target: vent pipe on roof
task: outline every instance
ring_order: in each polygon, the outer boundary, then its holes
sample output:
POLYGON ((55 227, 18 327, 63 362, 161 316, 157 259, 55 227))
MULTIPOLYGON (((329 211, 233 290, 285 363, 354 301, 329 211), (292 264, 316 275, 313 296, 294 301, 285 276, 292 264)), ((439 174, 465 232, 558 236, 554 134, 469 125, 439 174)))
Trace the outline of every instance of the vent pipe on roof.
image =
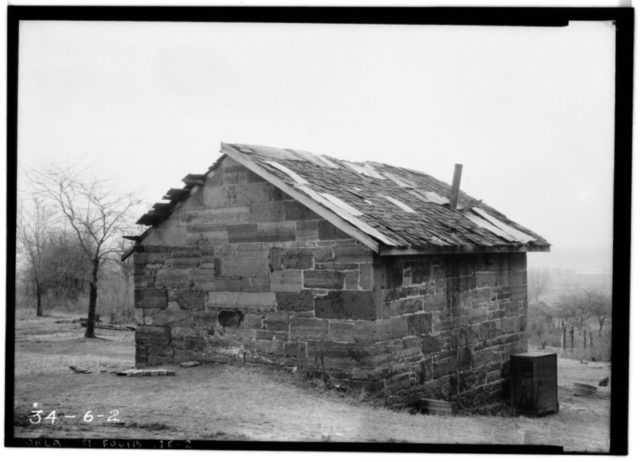
POLYGON ((462 164, 455 164, 455 168, 454 173, 452 185, 449 198, 449 207, 455 210, 457 206, 459 192, 461 179, 462 168, 462 164))

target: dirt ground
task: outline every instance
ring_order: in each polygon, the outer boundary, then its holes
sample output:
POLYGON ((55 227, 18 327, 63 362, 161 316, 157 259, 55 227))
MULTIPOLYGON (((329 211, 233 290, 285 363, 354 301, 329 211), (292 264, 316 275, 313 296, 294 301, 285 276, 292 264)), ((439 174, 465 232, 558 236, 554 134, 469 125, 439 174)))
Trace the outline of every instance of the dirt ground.
POLYGON ((582 364, 575 360, 558 359, 560 414, 540 418, 477 416, 441 416, 417 414, 371 406, 356 397, 325 388, 295 375, 253 366, 208 365, 186 369, 167 364, 166 369, 177 371, 175 376, 145 377, 120 377, 111 372, 133 367, 133 332, 97 329, 99 339, 89 340, 82 338, 83 328, 62 313, 39 319, 21 312, 16 325, 15 436, 22 438, 79 438, 292 441, 447 443, 488 444, 546 444, 563 446, 566 451, 607 452, 609 445, 609 419, 610 387, 600 387, 594 397, 573 396, 571 386, 577 381, 594 385, 611 373, 606 363, 582 364), (91 374, 75 374, 69 366, 89 369, 91 374), (34 410, 42 410, 40 423, 35 423, 34 410), (45 419, 54 409, 57 420, 45 419), (110 415, 119 421, 106 421, 110 415))

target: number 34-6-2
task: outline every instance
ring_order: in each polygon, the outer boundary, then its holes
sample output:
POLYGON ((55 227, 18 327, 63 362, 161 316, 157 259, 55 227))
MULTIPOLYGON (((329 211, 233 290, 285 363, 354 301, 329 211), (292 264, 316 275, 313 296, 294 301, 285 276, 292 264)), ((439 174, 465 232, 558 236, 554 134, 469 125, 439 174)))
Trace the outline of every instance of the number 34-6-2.
MULTIPOLYGON (((55 424, 59 420, 73 420, 80 417, 79 416, 66 414, 59 416, 56 414, 56 410, 52 410, 49 414, 44 417, 45 411, 43 410, 32 410, 29 419, 30 423, 36 425, 47 421, 51 424, 55 424)), ((112 410, 108 412, 108 415, 98 414, 94 415, 92 410, 87 410, 81 420, 85 423, 92 423, 96 419, 102 419, 106 418, 106 422, 121 422, 118 418, 119 410, 112 410)))

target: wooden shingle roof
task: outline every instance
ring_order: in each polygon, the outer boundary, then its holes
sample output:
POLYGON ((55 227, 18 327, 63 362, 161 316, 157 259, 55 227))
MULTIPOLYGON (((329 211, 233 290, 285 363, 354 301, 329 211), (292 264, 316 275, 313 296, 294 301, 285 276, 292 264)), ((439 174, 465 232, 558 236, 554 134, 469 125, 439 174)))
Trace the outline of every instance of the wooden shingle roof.
MULTIPOLYGON (((460 191, 456 209, 449 207, 450 185, 422 172, 374 162, 351 162, 298 150, 251 145, 222 143, 221 153, 248 168, 373 250, 381 254, 499 251, 547 251, 550 245, 544 238, 514 222, 498 211, 460 191)), ((187 175, 184 190, 171 190, 167 197, 171 204, 188 198, 188 190, 205 177, 200 175, 187 175)), ((155 207, 141 218, 139 224, 157 225, 171 213, 172 207, 155 207)), ((211 169, 219 164, 220 158, 211 169)))

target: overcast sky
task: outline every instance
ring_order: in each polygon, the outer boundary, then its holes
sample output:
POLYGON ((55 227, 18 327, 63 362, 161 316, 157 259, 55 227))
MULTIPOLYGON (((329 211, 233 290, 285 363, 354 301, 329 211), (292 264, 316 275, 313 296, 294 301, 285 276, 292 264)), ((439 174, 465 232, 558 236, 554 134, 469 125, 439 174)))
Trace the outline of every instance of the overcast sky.
POLYGON ((612 238, 615 29, 608 23, 572 23, 566 28, 435 26, 412 26, 62 22, 22 22, 20 27, 18 156, 21 169, 52 163, 81 162, 91 165, 100 175, 114 179, 123 191, 138 191, 147 206, 157 201, 187 173, 202 173, 217 159, 220 141, 297 148, 350 160, 370 160, 418 169, 450 183, 455 162, 464 164, 461 188, 548 239, 555 248, 609 246, 612 238))

